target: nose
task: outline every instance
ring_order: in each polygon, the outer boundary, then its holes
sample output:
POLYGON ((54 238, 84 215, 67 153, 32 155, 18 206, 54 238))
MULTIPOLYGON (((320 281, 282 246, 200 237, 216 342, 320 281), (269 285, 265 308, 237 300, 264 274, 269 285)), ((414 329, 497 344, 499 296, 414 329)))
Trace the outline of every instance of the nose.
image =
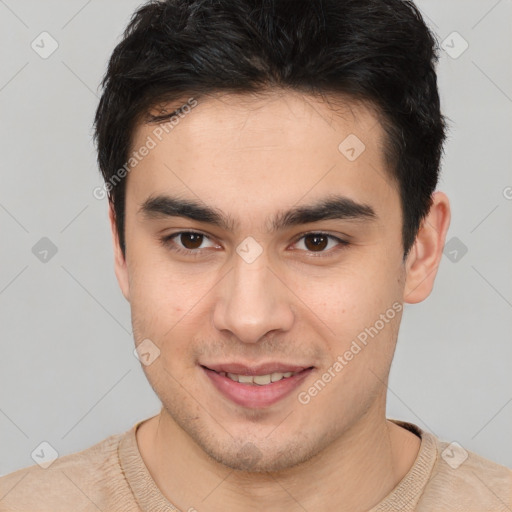
POLYGON ((234 258, 234 267, 220 283, 213 319, 214 326, 220 331, 229 331, 240 341, 244 343, 256 343, 267 334, 273 331, 286 331, 292 328, 294 317, 294 313, 290 306, 290 301, 293 296, 292 292, 274 270, 269 267, 269 262, 264 253, 255 261, 249 264, 236 254, 234 258))

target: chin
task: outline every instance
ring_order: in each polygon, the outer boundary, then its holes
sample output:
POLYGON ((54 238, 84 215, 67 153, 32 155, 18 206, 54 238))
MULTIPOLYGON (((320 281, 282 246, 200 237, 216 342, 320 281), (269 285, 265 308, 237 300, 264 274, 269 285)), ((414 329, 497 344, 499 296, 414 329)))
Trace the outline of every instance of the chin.
POLYGON ((258 447, 257 444, 250 442, 244 442, 240 447, 230 446, 222 451, 221 447, 212 448, 204 446, 202 448, 205 453, 218 463, 237 471, 241 471, 251 473, 265 473, 280 472, 290 469, 311 459, 315 454, 315 450, 307 450, 304 444, 291 445, 288 441, 285 447, 278 449, 274 446, 258 447))

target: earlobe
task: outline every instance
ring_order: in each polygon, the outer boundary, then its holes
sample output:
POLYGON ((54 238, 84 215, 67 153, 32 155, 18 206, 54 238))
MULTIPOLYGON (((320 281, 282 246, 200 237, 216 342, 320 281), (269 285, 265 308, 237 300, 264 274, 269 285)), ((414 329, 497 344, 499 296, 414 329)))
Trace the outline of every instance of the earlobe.
POLYGON ((109 216, 112 234, 114 257, 114 265, 116 277, 122 293, 128 302, 129 300, 129 286, 128 271, 125 257, 122 252, 119 241, 116 223, 116 218, 113 204, 109 201, 109 216))
POLYGON ((423 221, 419 230, 414 244, 406 261, 406 278, 404 290, 404 302, 413 304, 423 301, 430 295, 442 256, 446 236, 449 226, 451 217, 449 200, 443 192, 437 191, 432 195, 433 203, 428 214, 423 221))

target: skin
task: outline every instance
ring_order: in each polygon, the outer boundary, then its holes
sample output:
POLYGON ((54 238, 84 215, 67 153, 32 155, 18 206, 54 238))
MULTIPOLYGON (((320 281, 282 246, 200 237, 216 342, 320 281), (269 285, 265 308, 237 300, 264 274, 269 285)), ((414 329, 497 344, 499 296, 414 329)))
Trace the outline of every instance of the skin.
MULTIPOLYGON (((160 350, 160 355, 143 370, 162 404, 162 412, 140 425, 136 438, 143 459, 161 492, 179 509, 215 512, 221 510, 316 511, 320 510, 359 511, 369 510, 391 492, 413 464, 421 444, 418 437, 385 419, 386 389, 401 318, 401 311, 307 404, 300 403, 296 393, 309 389, 362 332, 395 304, 421 302, 431 293, 450 220, 449 200, 441 191, 434 194, 432 206, 404 263, 401 234, 402 220, 398 187, 387 171, 382 152, 384 132, 371 108, 349 100, 338 102, 335 110, 319 97, 277 90, 258 96, 224 94, 204 99, 128 174, 126 194, 126 258, 120 250, 112 208, 110 214, 114 245, 116 275, 124 297, 130 302, 135 343, 149 338, 160 350), (273 405, 262 409, 238 406, 216 391, 198 363, 231 362, 256 363, 280 361, 316 367, 299 389, 273 405), (377 212, 374 220, 330 219, 268 232, 268 220, 284 210, 316 201, 334 192, 370 206, 377 212), (160 194, 178 195, 221 210, 239 223, 233 231, 181 217, 148 218, 139 210, 148 197, 160 194), (189 229, 203 233, 200 256, 178 254, 159 239, 189 229), (355 161, 349 161, 337 148, 349 134, 355 134, 367 147, 355 161), (250 235, 262 247, 262 254, 249 265, 235 250, 250 235), (332 239, 324 249, 316 249, 301 236, 321 231, 351 242, 345 247, 332 239)), ((140 124, 134 133, 133 148, 141 147, 156 126, 140 124)), ((177 237, 173 245, 198 251, 189 239, 177 237)))

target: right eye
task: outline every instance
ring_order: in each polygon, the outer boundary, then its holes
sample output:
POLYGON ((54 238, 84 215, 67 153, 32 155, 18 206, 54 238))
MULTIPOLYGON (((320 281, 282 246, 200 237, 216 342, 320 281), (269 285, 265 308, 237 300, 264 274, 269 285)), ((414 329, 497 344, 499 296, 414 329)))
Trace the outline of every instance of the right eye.
MULTIPOLYGON (((200 247, 208 237, 203 233, 192 231, 182 231, 161 238, 162 244, 171 250, 178 253, 193 256, 201 254, 206 249, 200 247)), ((212 242, 209 247, 217 247, 212 242)))

